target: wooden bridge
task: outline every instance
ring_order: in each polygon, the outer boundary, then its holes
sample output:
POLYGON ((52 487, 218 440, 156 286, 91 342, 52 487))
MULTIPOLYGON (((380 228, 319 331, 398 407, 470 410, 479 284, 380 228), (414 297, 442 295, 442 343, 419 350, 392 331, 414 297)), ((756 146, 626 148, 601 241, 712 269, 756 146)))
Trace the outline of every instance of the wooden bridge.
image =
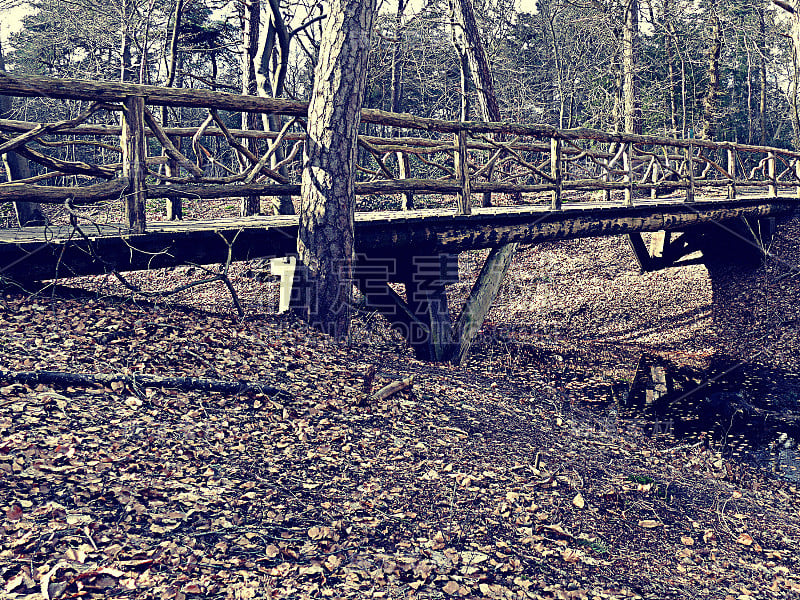
MULTIPOLYGON (((493 299, 518 245, 581 237, 627 234, 641 269, 650 270, 681 264, 697 252, 724 254, 732 260, 757 258, 772 234, 775 220, 796 212, 800 185, 800 152, 725 142, 612 133, 586 129, 561 130, 540 124, 453 122, 364 109, 361 117, 367 134, 360 136, 358 197, 380 197, 398 209, 355 213, 356 282, 370 303, 406 334, 424 358, 462 360, 493 299), (453 257, 463 250, 493 248, 455 327, 451 323, 445 285, 453 280, 453 257), (388 282, 405 283, 407 300, 395 293, 388 282), (641 233, 654 232, 648 247, 641 233)), ((295 254, 298 220, 294 215, 232 217, 205 221, 181 220, 183 200, 271 197, 287 213, 299 192, 300 161, 305 103, 196 90, 0 75, 0 95, 21 97, 27 114, 43 110, 37 98, 47 99, 48 110, 64 115, 63 121, 34 122, 0 119, 0 153, 17 153, 35 166, 36 172, 21 180, 0 184, 0 201, 63 205, 63 216, 46 225, 0 229, 0 279, 29 282, 103 273, 287 256, 295 254), (230 126, 244 112, 279 115, 280 132, 247 131, 230 126), (86 220, 83 205, 117 206, 121 222, 86 220), (188 112, 194 127, 168 127, 160 120, 179 107, 188 112), (166 199, 163 215, 148 208, 152 199, 166 199), (161 107, 160 119, 149 110, 161 107)))

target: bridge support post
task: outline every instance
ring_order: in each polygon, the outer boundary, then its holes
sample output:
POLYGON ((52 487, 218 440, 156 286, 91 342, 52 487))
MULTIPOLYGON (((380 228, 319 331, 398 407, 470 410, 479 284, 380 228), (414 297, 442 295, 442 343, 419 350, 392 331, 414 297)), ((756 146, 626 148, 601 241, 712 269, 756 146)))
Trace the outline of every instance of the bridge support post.
POLYGON ((144 113, 145 105, 144 98, 140 96, 129 96, 125 98, 122 119, 121 143, 122 151, 122 175, 129 180, 125 203, 125 211, 127 224, 132 233, 144 233, 146 225, 145 206, 147 194, 145 180, 147 171, 146 166, 146 144, 144 120, 144 113))
POLYGON ((434 255, 413 256, 408 259, 359 257, 354 274, 357 285, 364 295, 368 307, 384 315, 392 327, 401 332, 420 360, 439 362, 447 360, 453 353, 454 336, 445 286, 458 280, 457 255, 434 255), (406 290, 406 301, 388 285, 389 281, 402 283, 406 290))
POLYGON ((457 343, 450 358, 451 362, 458 365, 463 363, 467 356, 470 348, 482 325, 490 308, 496 297, 518 248, 519 244, 511 243, 491 250, 464 306, 455 326, 455 332, 457 343))

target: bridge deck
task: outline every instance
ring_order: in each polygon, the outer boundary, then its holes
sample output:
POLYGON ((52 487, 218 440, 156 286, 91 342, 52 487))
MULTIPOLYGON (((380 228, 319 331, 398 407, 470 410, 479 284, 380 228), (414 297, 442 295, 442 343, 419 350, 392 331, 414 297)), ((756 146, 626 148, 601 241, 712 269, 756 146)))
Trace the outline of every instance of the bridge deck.
MULTIPOLYGON (((356 251, 376 256, 402 256, 445 253, 492 247, 511 242, 532 243, 555 240, 662 230, 678 230, 713 221, 721 222, 742 217, 756 218, 785 216, 794 212, 800 204, 797 197, 767 197, 763 196, 741 196, 734 200, 701 198, 690 204, 678 199, 637 200, 634 207, 588 202, 564 204, 561 211, 553 211, 546 205, 477 208, 469 215, 457 215, 454 210, 440 209, 355 213, 356 251)), ((105 273, 113 269, 123 271, 166 267, 189 263, 204 264, 225 262, 230 248, 233 261, 288 255, 295 251, 298 221, 294 216, 257 216, 193 221, 151 221, 145 234, 131 234, 121 225, 81 225, 82 234, 69 225, 0 230, 0 276, 21 280, 44 279, 105 273)))

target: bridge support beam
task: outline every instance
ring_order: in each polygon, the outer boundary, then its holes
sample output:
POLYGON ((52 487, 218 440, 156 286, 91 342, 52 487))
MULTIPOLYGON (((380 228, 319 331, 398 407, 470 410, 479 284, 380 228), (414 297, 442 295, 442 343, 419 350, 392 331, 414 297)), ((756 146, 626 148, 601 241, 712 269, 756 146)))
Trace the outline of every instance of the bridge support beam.
POLYGON ((445 254, 433 254, 400 259, 396 258, 378 259, 359 257, 355 271, 356 283, 364 295, 368 307, 382 313, 392 326, 404 336, 420 360, 443 362, 453 354, 454 335, 445 286, 458 280, 457 255, 445 254), (401 283, 405 286, 406 300, 389 287, 389 282, 401 283))
POLYGON ((482 325, 489 310, 495 299, 520 244, 513 243, 493 248, 488 256, 457 321, 455 330, 458 342, 450 359, 455 364, 461 364, 466 358, 473 342, 482 325))
POLYGON ((677 266, 683 266, 697 262, 688 258, 701 249, 696 235, 691 231, 661 231, 652 232, 648 248, 641 234, 637 232, 627 235, 627 239, 642 272, 649 272, 677 266))
POLYGON ((635 232, 626 236, 642 273, 702 262, 725 262, 758 265, 767 254, 775 232, 776 222, 775 218, 742 218, 719 223, 713 222, 691 227, 683 231, 658 231, 651 234, 649 246, 645 243, 641 233, 635 232), (702 258, 693 259, 689 257, 698 252, 702 252, 702 258))

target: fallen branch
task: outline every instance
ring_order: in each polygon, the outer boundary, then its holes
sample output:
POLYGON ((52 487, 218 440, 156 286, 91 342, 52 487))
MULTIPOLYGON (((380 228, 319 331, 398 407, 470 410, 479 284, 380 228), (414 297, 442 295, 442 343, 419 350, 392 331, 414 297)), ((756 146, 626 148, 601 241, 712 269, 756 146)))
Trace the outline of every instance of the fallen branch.
POLYGON ((406 378, 392 382, 374 393, 370 398, 372 400, 380 401, 388 398, 400 391, 407 389, 413 385, 414 377, 413 375, 406 378))
POLYGON ((124 375, 120 374, 85 374, 54 371, 0 371, 0 381, 32 385, 40 384, 66 386, 79 386, 110 385, 114 383, 122 383, 132 388, 157 387, 189 391, 217 392, 226 394, 261 393, 272 396, 285 392, 264 382, 230 381, 190 377, 167 377, 139 374, 124 375))

